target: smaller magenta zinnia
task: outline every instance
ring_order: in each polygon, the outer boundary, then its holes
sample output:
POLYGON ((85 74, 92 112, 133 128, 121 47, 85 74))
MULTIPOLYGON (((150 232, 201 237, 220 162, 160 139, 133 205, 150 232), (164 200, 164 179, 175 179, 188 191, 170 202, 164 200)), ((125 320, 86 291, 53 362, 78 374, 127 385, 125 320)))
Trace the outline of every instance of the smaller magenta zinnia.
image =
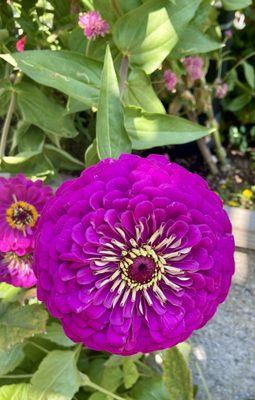
POLYGON ((177 82, 177 77, 175 73, 174 73, 169 69, 167 70, 165 70, 164 75, 165 84, 166 88, 170 91, 173 91, 175 89, 177 82))
POLYGON ((99 12, 95 11, 89 11, 89 12, 81 14, 79 17, 79 25, 84 31, 84 33, 87 38, 87 39, 91 39, 95 40, 98 36, 100 36, 104 37, 109 31, 109 25, 107 21, 103 20, 99 12))
POLYGON ((24 287, 28 288, 36 284, 36 279, 33 271, 32 266, 33 251, 31 250, 23 254, 18 254, 14 251, 2 252, 0 254, 0 282, 5 282, 14 286, 20 287, 24 287))
POLYGON ((38 180, 34 182, 26 178, 21 174, 8 179, 0 178, 0 252, 8 253, 9 252, 13 252, 17 254, 17 256, 23 256, 28 248, 33 248, 34 240, 34 233, 42 210, 46 202, 52 196, 52 191, 50 187, 43 184, 42 180, 38 180))

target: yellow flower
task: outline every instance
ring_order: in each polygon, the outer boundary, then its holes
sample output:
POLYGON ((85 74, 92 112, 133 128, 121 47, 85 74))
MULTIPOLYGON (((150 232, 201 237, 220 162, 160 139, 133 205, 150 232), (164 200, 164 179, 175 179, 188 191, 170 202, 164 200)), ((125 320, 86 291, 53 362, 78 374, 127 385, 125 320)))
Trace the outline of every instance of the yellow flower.
POLYGON ((231 206, 234 207, 238 207, 239 206, 238 202, 231 200, 227 203, 231 206))
POLYGON ((242 192, 242 196, 247 200, 251 200, 252 196, 253 198, 253 193, 250 189, 246 189, 242 192))

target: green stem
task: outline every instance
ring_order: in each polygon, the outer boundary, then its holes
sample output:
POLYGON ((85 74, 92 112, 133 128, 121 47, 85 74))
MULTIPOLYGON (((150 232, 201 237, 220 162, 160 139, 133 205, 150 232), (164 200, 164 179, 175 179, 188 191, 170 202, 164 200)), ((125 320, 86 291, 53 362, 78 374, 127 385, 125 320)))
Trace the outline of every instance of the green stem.
POLYGON ((120 97, 121 99, 124 93, 125 87, 128 71, 129 64, 129 60, 127 55, 125 55, 122 59, 121 63, 120 72, 120 87, 119 85, 120 93, 120 97))
POLYGON ((120 17, 122 14, 117 0, 110 0, 111 6, 113 10, 117 17, 120 17))
POLYGON ((30 344, 37 348, 46 354, 50 353, 49 352, 48 350, 36 343, 32 341, 29 340, 25 341, 29 344, 30 344))
POLYGON ((244 57, 235 64, 227 73, 224 78, 224 82, 225 81, 233 70, 234 70, 243 63, 243 62, 252 57, 255 56, 255 51, 254 51, 248 55, 244 57))
POLYGON ((30 378, 34 375, 32 374, 19 374, 17 375, 2 375, 1 374, 0 379, 14 379, 18 378, 21 379, 26 378, 30 378))
POLYGON ((91 381, 90 380, 87 376, 83 375, 82 376, 83 379, 82 386, 87 386, 110 397, 111 398, 118 400, 125 400, 124 398, 117 395, 96 384, 91 381))
POLYGON ((215 148, 217 156, 222 166, 226 164, 226 154, 225 150, 222 145, 221 142, 220 135, 218 129, 217 129, 212 133, 214 140, 215 144, 215 148))
POLYGON ((78 361, 80 354, 81 351, 83 346, 84 345, 80 344, 76 346, 75 351, 75 356, 76 362, 78 361))
POLYGON ((86 46, 85 54, 87 58, 88 57, 90 48, 91 40, 92 39, 88 39, 86 46))
POLYGON ((16 100, 16 92, 13 90, 12 92, 10 101, 6 116, 3 127, 2 132, 0 144, 0 162, 5 155, 5 152, 6 148, 7 140, 10 128, 11 122, 15 108, 16 100))
POLYGON ((199 362, 195 362, 196 368, 198 372, 200 378, 202 382, 204 389, 206 393, 207 397, 208 400, 212 400, 212 398, 207 384, 202 371, 199 364, 197 363, 199 362))

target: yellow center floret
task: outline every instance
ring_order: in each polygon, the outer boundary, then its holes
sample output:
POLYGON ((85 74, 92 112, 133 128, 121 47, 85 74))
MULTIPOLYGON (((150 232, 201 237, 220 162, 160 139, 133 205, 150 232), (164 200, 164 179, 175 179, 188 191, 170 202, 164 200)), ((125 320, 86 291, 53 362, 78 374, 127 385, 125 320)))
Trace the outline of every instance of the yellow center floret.
POLYGON ((35 207, 32 205, 26 202, 22 201, 18 201, 14 203, 6 210, 6 220, 11 228, 20 230, 21 231, 25 231, 26 227, 32 228, 34 227, 38 219, 39 215, 35 207))

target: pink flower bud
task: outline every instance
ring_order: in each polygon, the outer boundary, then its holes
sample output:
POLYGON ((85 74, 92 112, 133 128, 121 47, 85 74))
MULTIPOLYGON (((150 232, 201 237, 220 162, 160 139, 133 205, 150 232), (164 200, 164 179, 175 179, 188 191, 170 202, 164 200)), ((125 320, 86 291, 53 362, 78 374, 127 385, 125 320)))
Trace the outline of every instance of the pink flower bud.
POLYGON ((87 39, 91 39, 95 40, 98 36, 100 36, 104 37, 109 31, 109 25, 107 21, 103 20, 99 12, 95 11, 89 11, 91 12, 84 13, 79 16, 79 25, 84 31, 84 33, 87 38, 87 39))
POLYGON ((26 36, 24 36, 20 38, 16 43, 16 50, 19 52, 23 52, 25 48, 26 40, 27 40, 26 36))
POLYGON ((165 70, 164 75, 165 84, 166 88, 170 91, 173 91, 175 87, 177 82, 177 78, 175 73, 174 73, 169 69, 167 70, 165 70))
POLYGON ((222 99, 227 96, 228 90, 228 84, 224 83, 219 83, 216 87, 215 93, 216 97, 216 98, 221 99, 222 99))
POLYGON ((225 34, 226 38, 231 39, 233 37, 233 33, 231 29, 227 30, 226 29, 225 34))
POLYGON ((203 76, 203 60, 202 58, 197 56, 198 57, 186 57, 183 61, 186 71, 189 77, 194 81, 201 79, 203 76))

